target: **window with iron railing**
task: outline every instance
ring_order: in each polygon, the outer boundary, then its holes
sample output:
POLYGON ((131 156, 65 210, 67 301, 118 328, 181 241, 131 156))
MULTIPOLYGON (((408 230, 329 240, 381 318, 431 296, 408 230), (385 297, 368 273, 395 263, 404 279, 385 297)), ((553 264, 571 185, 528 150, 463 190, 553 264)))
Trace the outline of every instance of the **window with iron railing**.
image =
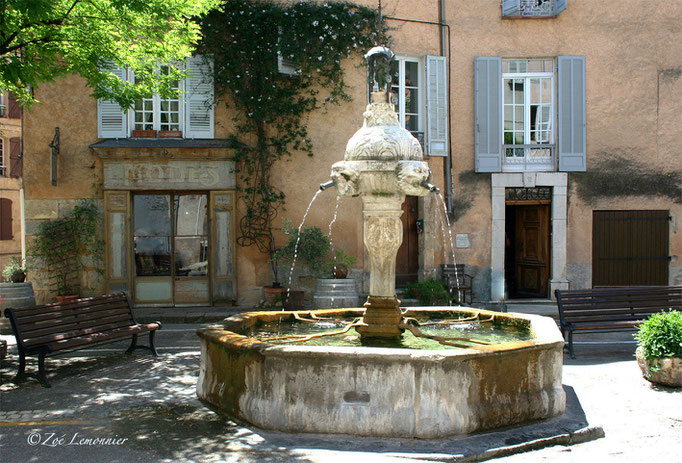
POLYGON ((546 171, 555 169, 554 90, 554 61, 550 59, 531 59, 515 60, 502 61, 503 99, 503 171, 546 171))

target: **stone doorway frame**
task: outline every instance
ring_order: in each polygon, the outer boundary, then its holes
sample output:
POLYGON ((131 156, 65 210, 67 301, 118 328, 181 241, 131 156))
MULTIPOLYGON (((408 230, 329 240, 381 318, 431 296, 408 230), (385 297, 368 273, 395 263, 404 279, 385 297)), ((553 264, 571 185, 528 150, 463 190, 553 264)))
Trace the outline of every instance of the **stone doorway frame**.
POLYGON ((505 193, 505 188, 519 188, 552 187, 551 220, 551 231, 550 298, 554 299, 554 290, 559 289, 568 289, 569 285, 566 277, 567 211, 567 188, 568 174, 557 172, 526 172, 522 173, 493 173, 491 178, 492 220, 491 245, 491 288, 490 301, 503 301, 505 292, 505 208, 506 204, 505 193))

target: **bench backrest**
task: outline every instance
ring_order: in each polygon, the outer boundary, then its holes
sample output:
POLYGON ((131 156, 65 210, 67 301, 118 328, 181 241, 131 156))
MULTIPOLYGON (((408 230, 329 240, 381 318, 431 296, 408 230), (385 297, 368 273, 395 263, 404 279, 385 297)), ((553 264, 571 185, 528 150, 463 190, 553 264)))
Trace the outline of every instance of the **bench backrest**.
POLYGON ((108 295, 79 299, 74 301, 60 302, 37 306, 11 309, 5 309, 5 316, 9 318, 17 338, 17 342, 25 349, 34 346, 94 333, 130 326, 135 323, 126 293, 108 295))
POLYGON ((682 309, 682 286, 671 286, 667 287, 637 287, 572 290, 556 290, 555 293, 562 325, 568 323, 598 319, 604 321, 642 320, 652 314, 668 309, 682 309))

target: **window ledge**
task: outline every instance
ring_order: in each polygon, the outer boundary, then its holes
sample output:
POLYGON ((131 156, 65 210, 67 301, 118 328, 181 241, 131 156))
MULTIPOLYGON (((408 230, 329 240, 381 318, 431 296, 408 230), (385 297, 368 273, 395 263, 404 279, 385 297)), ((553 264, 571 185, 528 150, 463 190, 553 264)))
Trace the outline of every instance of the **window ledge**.
POLYGON ((214 148, 233 148, 232 142, 227 139, 191 139, 169 138, 144 138, 134 139, 105 139, 89 146, 94 149, 103 148, 205 148, 209 149, 214 148))

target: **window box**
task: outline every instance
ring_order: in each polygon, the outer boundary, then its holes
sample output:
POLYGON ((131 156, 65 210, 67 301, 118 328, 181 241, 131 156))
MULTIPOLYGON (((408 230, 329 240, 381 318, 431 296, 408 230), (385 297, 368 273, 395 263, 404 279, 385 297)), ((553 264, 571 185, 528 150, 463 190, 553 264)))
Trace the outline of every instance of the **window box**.
POLYGON ((158 133, 158 137, 161 138, 182 138, 182 131, 178 130, 159 130, 158 133))
POLYGON ((155 130, 133 130, 132 133, 132 137, 135 138, 157 138, 157 131, 155 130))

